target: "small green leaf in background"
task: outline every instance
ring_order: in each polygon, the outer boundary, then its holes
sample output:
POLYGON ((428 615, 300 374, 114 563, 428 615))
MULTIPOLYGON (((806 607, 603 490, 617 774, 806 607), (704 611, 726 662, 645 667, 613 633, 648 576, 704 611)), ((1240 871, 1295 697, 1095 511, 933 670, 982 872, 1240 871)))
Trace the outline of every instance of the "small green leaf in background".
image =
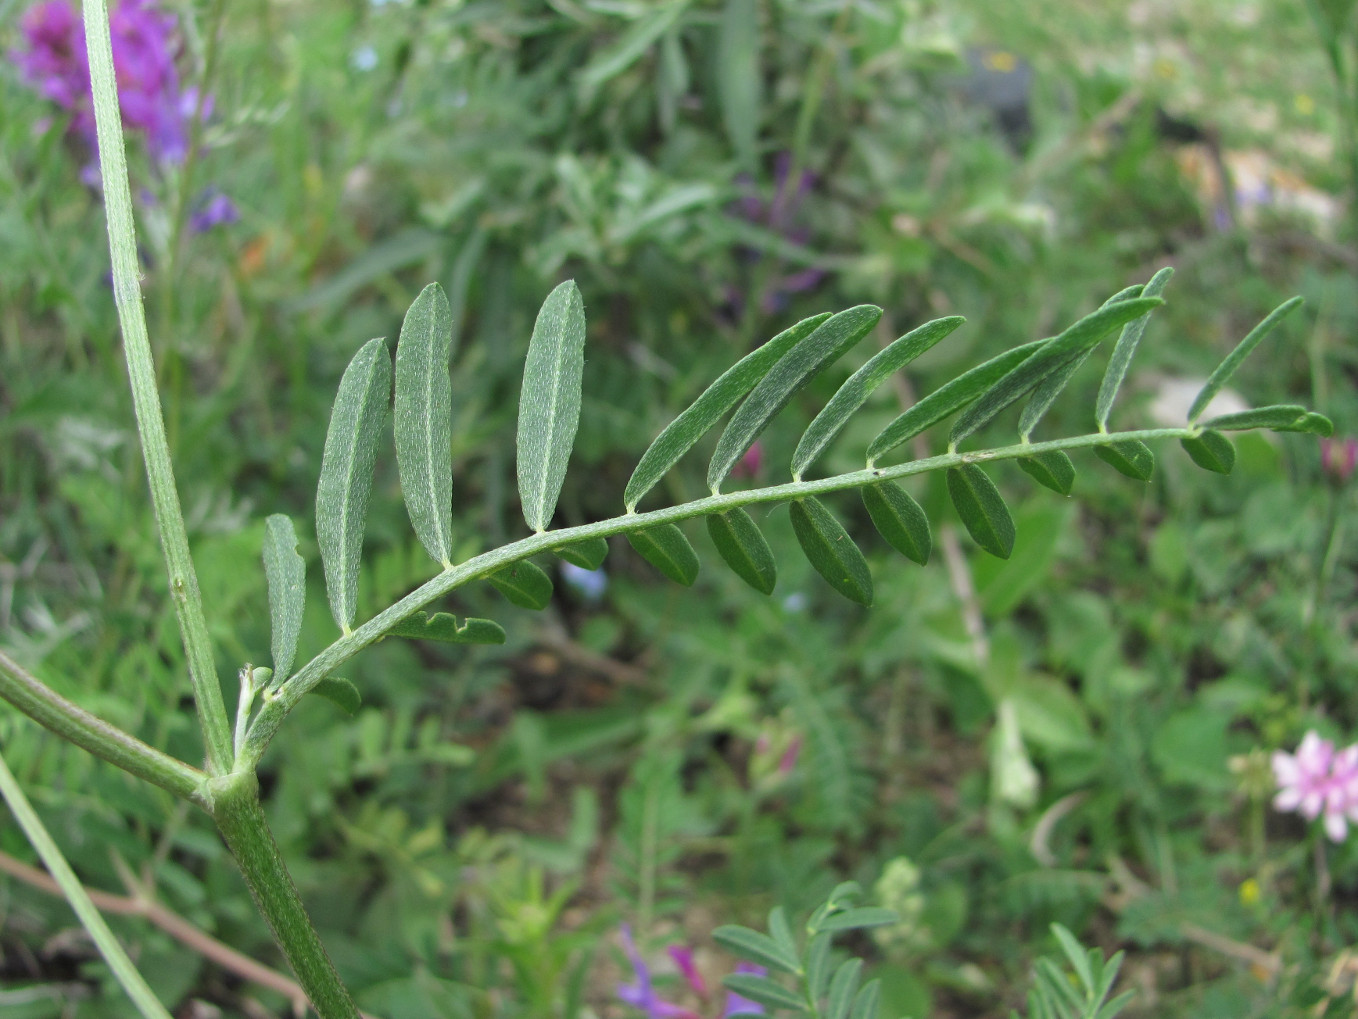
POLYGON ((305 595, 305 561, 297 552, 297 539, 291 519, 281 514, 274 514, 267 519, 263 552, 272 630, 271 647, 274 673, 280 684, 289 676, 298 645, 303 615, 305 595))
POLYGON ((426 639, 455 644, 504 644, 506 639, 505 630, 497 623, 488 619, 470 617, 459 623, 456 617, 449 613, 439 612, 431 616, 420 610, 400 621, 388 631, 389 635, 418 639, 426 639))
POLYGON ((570 564, 590 571, 597 570, 602 564, 609 550, 608 541, 602 537, 588 539, 552 550, 554 555, 570 564))
POLYGON ((783 331, 747 355, 724 373, 662 431, 643 454, 625 488, 624 502, 629 512, 633 511, 637 503, 656 483, 697 441, 723 415, 753 388, 785 353, 832 316, 827 312, 803 320, 783 331))
POLYGON ((826 1019, 848 1019, 850 1009, 860 979, 863 962, 860 958, 850 958, 840 965, 831 980, 827 1004, 826 1019))
POLYGON ((987 423, 997 414, 1072 360, 1098 344, 1109 331, 1155 309, 1163 303, 1159 298, 1130 298, 1106 305, 1081 319, 1047 342, 1035 353, 1018 364, 999 380, 962 414, 952 429, 949 441, 953 447, 987 423))
POLYGON ((860 990, 855 998, 850 1019, 876 1019, 880 992, 880 980, 874 979, 867 984, 860 990))
POLYGON ((734 414, 720 438, 709 466, 707 481, 713 494, 717 494, 722 483, 736 463, 741 459, 769 422, 808 381, 826 366, 841 356, 873 328, 881 317, 881 309, 871 305, 861 305, 833 315, 798 343, 769 370, 734 414))
POLYGON ((577 80, 583 100, 589 102, 601 86, 636 62, 671 26, 688 5, 688 0, 671 0, 666 3, 656 5, 635 19, 631 27, 579 72, 577 80))
POLYGON ((553 584, 547 573, 530 561, 522 560, 487 576, 487 580, 511 603, 519 607, 536 610, 544 609, 550 602, 553 591, 553 584))
POLYGON ((800 481, 805 471, 842 429, 852 415, 889 376, 927 351, 966 321, 958 315, 929 322, 901 337, 878 353, 844 383, 804 432, 794 453, 791 469, 794 480, 800 481))
POLYGON ((900 916, 893 910, 880 907, 857 907, 833 914, 821 920, 817 925, 818 931, 842 931, 863 929, 900 923, 900 916))
POLYGON ((695 551, 681 530, 674 524, 667 523, 643 530, 628 533, 627 537, 634 549, 649 563, 668 578, 685 586, 691 586, 696 579, 700 564, 695 551))
POLYGON ((766 595, 771 594, 776 582, 776 562, 767 541, 749 514, 739 507, 725 513, 711 514, 706 519, 709 534, 720 556, 737 575, 752 587, 766 595))
POLYGON ((308 691, 329 701, 350 717, 357 714, 362 702, 361 695, 353 683, 346 679, 331 676, 324 678, 308 691))
POLYGON ((901 554, 921 565, 927 564, 932 548, 932 536, 927 516, 917 502, 896 483, 889 481, 863 487, 860 491, 862 499, 875 527, 884 539, 901 554))
POLYGON ((326 437, 316 501, 317 535, 332 615, 343 631, 349 633, 356 609, 358 578, 367 508, 371 491, 376 454, 391 394, 391 362, 384 339, 376 338, 364 345, 347 366, 339 386, 326 437))
POLYGON ((954 506, 972 538, 986 551, 1006 560, 1012 552, 1015 536, 1013 520, 997 488, 981 468, 974 464, 966 463, 947 470, 947 487, 954 506))
POLYGON ((718 91, 725 128, 740 167, 747 172, 753 172, 756 167, 760 111, 761 76, 759 65, 759 6, 756 0, 727 0, 718 28, 717 58, 716 62, 718 91))
POLYGON ((867 467, 871 470, 882 455, 973 401, 1016 366, 1039 350, 1048 340, 1038 340, 1007 351, 959 376, 922 399, 891 422, 871 443, 867 452, 867 467))
POLYGON ((758 931, 740 925, 724 925, 713 930, 712 935, 714 941, 743 959, 791 974, 797 974, 800 969, 800 963, 795 953, 789 951, 778 941, 758 931))
POLYGON ((806 1014, 806 1001, 795 993, 784 988, 767 977, 750 974, 733 974, 723 978, 723 985, 729 990, 750 1000, 771 1008, 795 1009, 802 1014, 806 1014))
POLYGON ((1198 435, 1181 439, 1181 444, 1196 464, 1204 469, 1221 474, 1230 474, 1235 462, 1235 450, 1231 442, 1222 433, 1208 429, 1198 435))
POLYGON ((873 587, 870 571, 864 556, 839 522, 819 500, 809 497, 791 502, 789 509, 795 535, 807 559, 820 575, 836 590, 851 600, 865 606, 872 605, 873 587))
MULTIPOLYGON (((1124 325, 1104 375, 1096 401, 1095 417, 1100 432, 1105 431, 1107 421, 1117 394, 1149 320, 1149 313, 1124 325)), ((1164 267, 1155 274, 1142 290, 1141 297, 1157 297, 1162 293, 1175 271, 1170 267, 1164 267)))
POLYGON ((770 911, 768 919, 769 933, 789 958, 796 959, 798 955, 797 945, 786 917, 786 912, 782 906, 775 906, 770 911))
POLYGON ((429 554, 445 568, 451 567, 452 543, 451 530, 452 470, 451 447, 451 383, 449 373, 452 326, 451 308, 441 286, 434 282, 425 287, 410 306, 403 321, 395 359, 394 439, 401 488, 415 533, 429 554))
POLYGON ((1188 412, 1188 423, 1192 424, 1229 380, 1245 359, 1280 322, 1303 303, 1301 296, 1295 296, 1276 308, 1249 333, 1212 373, 1207 382, 1195 398, 1188 412))
POLYGON ((1153 474, 1155 463, 1154 454, 1147 445, 1139 440, 1126 440, 1118 442, 1096 445, 1093 449, 1096 456, 1113 467, 1125 476, 1144 482, 1149 482, 1153 474))
POLYGON ((519 412, 517 451, 517 473, 520 496, 526 523, 537 533, 548 529, 562 487, 579 420, 584 357, 585 319, 581 294, 572 279, 557 286, 542 304, 531 338, 526 359, 519 412))
POLYGON ((1075 469, 1070 457, 1064 450, 1051 450, 1018 459, 1018 466, 1041 485, 1067 497, 1071 492, 1075 477, 1075 469))

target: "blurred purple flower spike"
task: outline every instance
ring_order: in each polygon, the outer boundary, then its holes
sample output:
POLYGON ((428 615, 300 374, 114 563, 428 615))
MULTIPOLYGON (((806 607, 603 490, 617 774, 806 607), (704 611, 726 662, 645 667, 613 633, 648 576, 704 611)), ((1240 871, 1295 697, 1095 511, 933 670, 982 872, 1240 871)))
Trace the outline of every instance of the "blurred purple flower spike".
POLYGON ((650 1019, 699 1019, 695 1012, 659 999, 652 986, 650 970, 637 949, 629 925, 625 923, 620 927, 620 939, 634 972, 634 981, 617 987, 617 995, 620 1001, 641 1011, 650 1019))
POLYGON ((190 219, 190 226, 193 231, 199 233, 205 232, 219 226, 229 225, 238 221, 240 217, 237 208, 230 198, 213 187, 203 193, 190 219))
POLYGON ((1321 460, 1322 470, 1331 481, 1338 485, 1345 485, 1352 478, 1358 465, 1358 438, 1320 438, 1321 460))
MULTIPOLYGON (((755 193, 753 179, 747 174, 740 175, 736 182, 744 192, 730 210, 737 216, 780 235, 795 245, 803 246, 811 239, 808 228, 794 226, 797 214, 817 180, 816 175, 808 170, 797 171, 794 178, 791 153, 783 152, 776 155, 774 167, 774 195, 768 202, 755 193)), ((826 271, 810 266, 780 275, 769 281, 767 288, 759 297, 759 308, 766 313, 778 312, 787 305, 789 295, 814 289, 825 277, 826 271)), ((746 257, 752 262, 765 256, 759 251, 748 251, 746 257)), ((733 290, 732 301, 737 307, 743 303, 741 295, 733 290)))

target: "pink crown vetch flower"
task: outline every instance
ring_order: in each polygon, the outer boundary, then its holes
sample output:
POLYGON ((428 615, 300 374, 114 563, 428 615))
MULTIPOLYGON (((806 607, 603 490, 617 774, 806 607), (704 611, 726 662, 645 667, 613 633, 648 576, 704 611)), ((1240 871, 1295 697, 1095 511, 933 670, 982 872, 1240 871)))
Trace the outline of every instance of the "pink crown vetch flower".
POLYGON ((1273 754, 1272 764, 1279 791, 1274 800, 1274 807, 1281 811, 1296 811, 1308 820, 1314 820, 1323 814, 1325 831, 1332 841, 1339 842, 1347 838, 1349 821, 1358 823, 1358 745, 1352 745, 1336 753, 1333 741, 1323 739, 1313 730, 1306 733, 1295 754, 1278 751, 1273 754))

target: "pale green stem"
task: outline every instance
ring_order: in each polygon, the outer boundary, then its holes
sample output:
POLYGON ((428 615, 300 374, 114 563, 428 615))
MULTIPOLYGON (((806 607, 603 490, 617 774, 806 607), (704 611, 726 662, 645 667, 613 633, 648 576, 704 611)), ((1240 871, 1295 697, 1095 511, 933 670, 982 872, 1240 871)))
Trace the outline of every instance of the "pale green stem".
POLYGON ((950 453, 893 466, 860 471, 834 477, 711 496, 677 506, 640 513, 631 513, 603 521, 537 534, 477 556, 439 574, 367 622, 332 643, 271 694, 265 692, 263 705, 250 727, 237 768, 255 768, 283 719, 308 691, 358 651, 382 638, 396 623, 467 582, 487 576, 515 562, 585 539, 610 536, 750 505, 782 502, 849 489, 961 465, 1019 458, 1053 450, 1066 450, 1134 440, 1180 439, 1198 434, 1200 429, 1189 427, 1099 433, 1038 443, 1025 443, 989 450, 950 453))
POLYGON ((156 998, 115 937, 25 796, 0 753, 0 793, 49 873, 57 883, 79 919, 121 985, 145 1019, 171 1019, 170 1014, 156 998))
POLYGON ((135 230, 105 0, 84 0, 83 8, 111 256, 114 296, 124 340, 124 349, 152 501, 169 578, 169 587, 183 641, 200 725, 203 734, 209 772, 220 775, 231 771, 233 756, 228 721, 176 487, 157 389, 142 299, 135 230))
POLYGON ((0 696, 28 716, 61 737, 134 775, 186 799, 203 804, 201 796, 207 774, 142 742, 131 735, 88 712, 57 694, 4 653, 0 651, 0 696))

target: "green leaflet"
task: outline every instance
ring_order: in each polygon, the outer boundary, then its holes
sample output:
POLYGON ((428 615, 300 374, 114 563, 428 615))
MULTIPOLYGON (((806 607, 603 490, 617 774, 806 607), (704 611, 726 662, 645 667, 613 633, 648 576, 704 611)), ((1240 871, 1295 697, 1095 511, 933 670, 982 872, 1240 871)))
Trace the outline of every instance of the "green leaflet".
POLYGON ((725 513, 710 514, 706 519, 709 534, 720 556, 741 579, 763 594, 769 595, 775 587, 777 570, 775 560, 769 545, 750 515, 741 508, 735 508, 725 513))
POLYGON ((718 92, 725 128, 741 168, 752 171, 756 168, 760 107, 761 76, 759 66, 759 12, 756 0, 727 0, 719 26, 716 67, 718 92))
POLYGON ((976 400, 955 424, 950 436, 950 443, 952 447, 983 426, 1003 409, 1039 384, 1042 380, 1099 343, 1110 330, 1149 312, 1163 303, 1159 298, 1143 298, 1125 299, 1108 304, 1078 321, 1056 337, 1049 340, 1034 354, 1017 365, 976 400))
POLYGON ((1235 460, 1235 451, 1231 442, 1220 432, 1208 429, 1196 436, 1186 437, 1180 440, 1183 447, 1197 465, 1207 470, 1225 475, 1231 473, 1235 460))
POLYGON ((1219 416, 1204 423, 1204 427, 1220 430, 1241 430, 1259 428, 1286 431, 1294 430, 1306 416, 1308 412, 1302 405, 1273 405, 1219 416))
POLYGON ((854 412, 858 410, 876 388, 892 374, 925 352, 961 325, 966 320, 958 315, 930 321, 899 338, 871 359, 844 383, 804 432, 793 456, 791 469, 794 480, 799 481, 806 470, 840 431, 854 412))
POLYGON ((767 977, 753 974, 733 974, 723 978, 723 986, 747 999, 772 1008, 792 1009, 803 1015, 806 1015, 806 1002, 801 996, 783 987, 767 977))
POLYGON ((880 979, 872 979, 859 991, 854 1001, 850 1019, 877 1019, 880 991, 880 979))
POLYGON ((328 700, 346 714, 352 717, 357 714, 362 702, 361 695, 353 683, 346 679, 331 676, 323 678, 313 687, 308 692, 328 700))
POLYGON ((1075 469, 1070 457, 1064 450, 1051 450, 1018 459, 1018 466, 1041 485, 1062 495, 1068 496, 1072 489, 1075 477, 1075 469))
POLYGON ((553 554, 563 561, 590 571, 597 570, 603 562, 609 550, 608 541, 601 536, 553 549, 553 554))
POLYGON ((274 514, 267 518, 263 550, 272 632, 271 648, 274 674, 280 684, 289 676, 298 645, 305 601, 305 561, 297 552, 297 539, 291 519, 281 514, 274 514))
POLYGON ((798 955, 798 949, 789 924, 786 917, 786 912, 782 906, 775 906, 770 911, 768 919, 769 932, 774 941, 780 946, 787 956, 795 959, 798 955))
POLYGON ((1276 308, 1249 333, 1212 373, 1207 382, 1195 398, 1189 410, 1188 423, 1193 424, 1212 399, 1229 380, 1244 360, 1273 329, 1288 315, 1298 308, 1304 301, 1300 296, 1295 296, 1276 308))
POLYGON ((750 447, 772 418, 813 376, 859 341, 880 320, 882 309, 869 305, 862 305, 833 315, 798 343, 769 370, 735 413, 719 440, 708 471, 707 482, 715 495, 730 471, 750 447))
MULTIPOLYGON (((1149 320, 1146 315, 1124 325, 1104 375, 1096 401, 1096 421, 1100 431, 1104 431, 1114 401, 1149 320)), ((1142 297, 1157 297, 1162 293, 1175 271, 1170 267, 1164 267, 1155 274, 1142 291, 1142 297)))
POLYGON ((584 357, 585 321, 582 299, 573 279, 557 286, 542 304, 531 338, 526 359, 519 412, 517 448, 517 473, 520 496, 525 519, 531 529, 540 533, 549 527, 564 479, 579 420, 584 357))
POLYGON ((927 564, 932 548, 931 529, 926 515, 917 502, 896 483, 889 481, 863 487, 859 492, 876 529, 889 544, 904 556, 921 565, 927 564))
POLYGON ((968 371, 922 399, 890 423, 870 444, 867 454, 867 467, 871 470, 881 456, 976 399, 995 382, 1044 345, 1048 340, 1037 340, 1010 350, 968 371))
POLYGON ((577 82, 583 96, 588 103, 602 85, 625 70, 645 53, 676 20, 688 5, 689 0, 671 0, 667 3, 652 5, 651 9, 635 18, 631 27, 579 72, 577 82))
POLYGON ((647 529, 628 533, 627 537, 633 548, 649 563, 668 578, 685 586, 691 586, 696 579, 700 565, 695 551, 681 530, 674 524, 666 523, 647 529))
POLYGON ((451 613, 439 612, 429 615, 421 610, 400 621, 388 631, 388 635, 417 639, 425 639, 456 644, 504 644, 506 639, 505 630, 497 623, 488 619, 469 617, 460 623, 451 613))
POLYGON ((1331 437, 1334 432, 1334 426, 1332 421, 1324 415, 1316 412, 1309 412, 1288 428, 1278 428, 1277 431, 1293 431, 1317 435, 1323 437, 1331 437))
POLYGON ((864 929, 900 923, 901 917, 893 910, 880 907, 856 907, 828 916, 818 924, 818 931, 839 931, 864 929))
POLYGON ((866 606, 872 604, 873 590, 871 575, 864 556, 839 522, 819 500, 810 497, 791 502, 789 508, 795 535, 805 555, 817 572, 836 590, 851 600, 866 606))
POLYGON ((1119 442, 1098 445, 1093 448, 1094 454, 1126 476, 1144 482, 1149 482, 1153 474, 1155 462, 1153 453, 1146 444, 1138 440, 1128 440, 1119 442))
POLYGON ((953 505, 972 538, 984 550, 1002 559, 1008 559, 1012 551, 1015 535, 1014 523, 1006 505, 997 488, 980 467, 974 464, 966 463, 947 470, 947 486, 953 505))
POLYGON ((347 633, 354 618, 363 535, 378 443, 381 436, 391 389, 391 361, 383 338, 374 339, 363 346, 350 362, 341 380, 326 437, 316 500, 317 535, 331 610, 337 624, 347 633))
POLYGON ((791 974, 796 974, 801 967, 796 952, 790 950, 780 942, 751 928, 737 925, 722 925, 711 932, 713 940, 741 958, 791 974))
POLYGON ((553 593, 553 584, 547 573, 528 560, 522 560, 486 576, 493 587, 515 606, 541 611, 549 604, 553 593))
MULTIPOLYGON (((805 982, 812 998, 818 1001, 824 993, 828 982, 830 953, 833 934, 826 932, 819 932, 808 941, 805 982)), ((808 931, 815 925, 814 915, 812 922, 808 924, 808 931)))
POLYGON ((858 958, 850 958, 840 965, 831 980, 826 1013, 826 1019, 847 1019, 860 978, 863 961, 858 958))
POLYGON ((452 545, 451 514, 452 467, 451 450, 451 383, 449 375, 452 317, 447 297, 436 282, 425 287, 408 309, 400 333, 395 362, 394 435, 397 462, 402 492, 415 533, 429 554, 445 568, 451 567, 452 545))
POLYGON ((781 356, 831 317, 830 313, 823 313, 803 320, 785 330, 740 360, 714 382, 685 410, 666 427, 643 454, 625 488, 624 501, 628 512, 632 512, 639 501, 715 422, 752 389, 781 356))

